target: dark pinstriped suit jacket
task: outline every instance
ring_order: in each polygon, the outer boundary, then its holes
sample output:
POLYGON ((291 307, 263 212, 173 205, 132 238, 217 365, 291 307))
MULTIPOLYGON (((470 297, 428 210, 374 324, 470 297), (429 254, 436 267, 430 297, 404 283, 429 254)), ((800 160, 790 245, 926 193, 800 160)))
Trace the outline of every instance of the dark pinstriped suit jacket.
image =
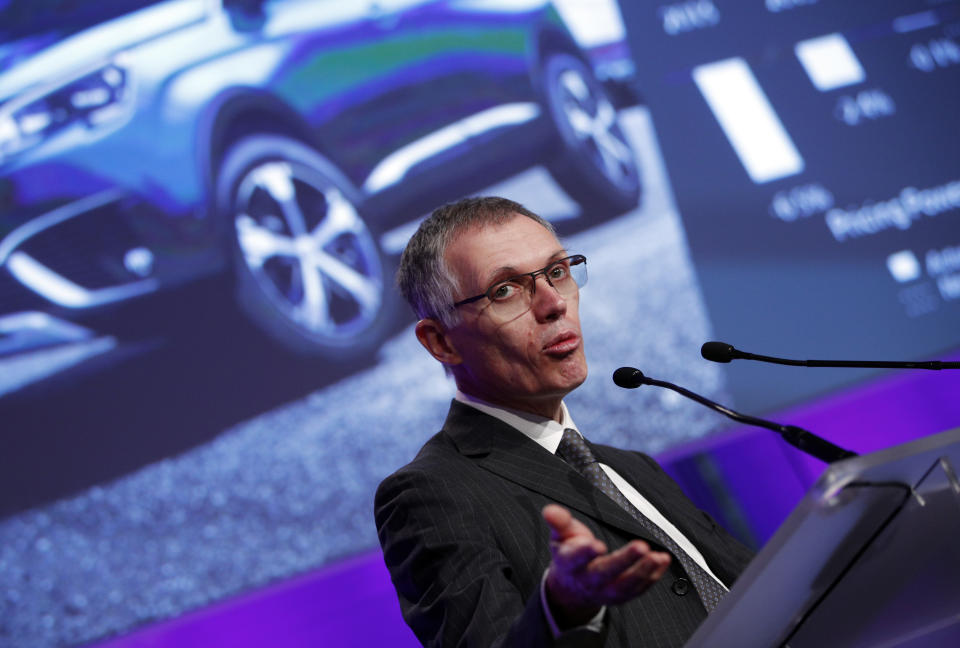
MULTIPOLYGON (((637 536, 663 551, 629 515, 562 460, 500 420, 454 400, 442 431, 425 443, 415 460, 383 481, 375 498, 375 515, 381 546, 406 620, 422 643, 429 646, 555 646, 540 605, 539 582, 550 560, 548 528, 541 518, 541 508, 552 501, 567 507, 613 550, 637 536)), ((716 575, 729 586, 753 555, 690 502, 650 456, 591 443, 597 457, 632 484, 697 546, 716 575)), ((661 647, 682 646, 706 614, 692 587, 682 596, 674 583, 686 574, 675 559, 665 577, 639 598, 607 609, 603 634, 583 633, 569 637, 569 645, 661 647)))

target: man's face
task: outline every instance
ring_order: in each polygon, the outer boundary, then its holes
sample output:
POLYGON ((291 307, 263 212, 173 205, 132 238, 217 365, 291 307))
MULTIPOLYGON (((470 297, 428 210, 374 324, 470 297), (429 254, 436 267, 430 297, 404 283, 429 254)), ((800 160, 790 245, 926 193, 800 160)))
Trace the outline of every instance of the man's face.
MULTIPOLYGON (((459 308, 462 322, 447 331, 447 336, 461 361, 451 367, 460 390, 492 403, 553 418, 559 414, 560 399, 584 381, 587 374, 578 314, 579 294, 564 298, 539 275, 530 308, 521 314, 507 321, 497 315, 491 302, 485 298, 459 308)), ((454 295, 456 301, 483 293, 494 283, 518 274, 537 270, 568 255, 555 236, 537 222, 525 216, 517 215, 501 224, 469 229, 459 235, 447 248, 444 261, 459 283, 462 294, 454 295)))

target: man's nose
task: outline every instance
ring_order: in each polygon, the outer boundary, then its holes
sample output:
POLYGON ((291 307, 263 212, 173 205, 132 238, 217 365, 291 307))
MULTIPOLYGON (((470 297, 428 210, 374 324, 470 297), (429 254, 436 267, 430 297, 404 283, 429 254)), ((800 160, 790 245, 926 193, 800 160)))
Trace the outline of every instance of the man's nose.
POLYGON ((531 306, 538 320, 544 320, 553 319, 561 315, 565 314, 567 306, 566 301, 555 286, 550 282, 546 274, 533 276, 533 281, 531 298, 532 302, 531 306), (542 277, 545 285, 541 286, 537 290, 537 281, 542 277))

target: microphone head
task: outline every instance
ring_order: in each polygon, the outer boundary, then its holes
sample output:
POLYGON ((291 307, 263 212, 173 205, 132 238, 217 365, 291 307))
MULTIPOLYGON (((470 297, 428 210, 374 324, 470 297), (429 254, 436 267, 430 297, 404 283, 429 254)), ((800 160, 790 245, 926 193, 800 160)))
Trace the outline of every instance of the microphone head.
POLYGON ((638 387, 644 383, 645 377, 643 373, 638 369, 630 367, 620 367, 613 374, 613 381, 617 386, 630 389, 638 387))
POLYGON ((701 350, 702 357, 710 361, 721 363, 728 363, 736 357, 736 349, 731 345, 723 342, 713 341, 708 341, 702 345, 701 350))

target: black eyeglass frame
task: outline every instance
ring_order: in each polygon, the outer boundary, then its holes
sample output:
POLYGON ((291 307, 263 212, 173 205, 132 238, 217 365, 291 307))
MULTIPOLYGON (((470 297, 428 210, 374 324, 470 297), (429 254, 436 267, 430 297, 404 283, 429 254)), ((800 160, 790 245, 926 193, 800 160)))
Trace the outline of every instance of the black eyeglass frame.
POLYGON ((525 273, 521 273, 495 282, 483 293, 457 302, 452 305, 452 309, 481 300, 480 299, 487 298, 494 303, 498 301, 489 295, 502 284, 511 282, 527 276, 531 277, 534 293, 536 285, 536 276, 543 275, 548 284, 552 287, 554 286, 547 272, 555 266, 562 263, 567 262, 567 267, 571 268, 577 265, 586 264, 587 258, 581 254, 576 254, 570 256, 558 259, 538 270, 525 273))

